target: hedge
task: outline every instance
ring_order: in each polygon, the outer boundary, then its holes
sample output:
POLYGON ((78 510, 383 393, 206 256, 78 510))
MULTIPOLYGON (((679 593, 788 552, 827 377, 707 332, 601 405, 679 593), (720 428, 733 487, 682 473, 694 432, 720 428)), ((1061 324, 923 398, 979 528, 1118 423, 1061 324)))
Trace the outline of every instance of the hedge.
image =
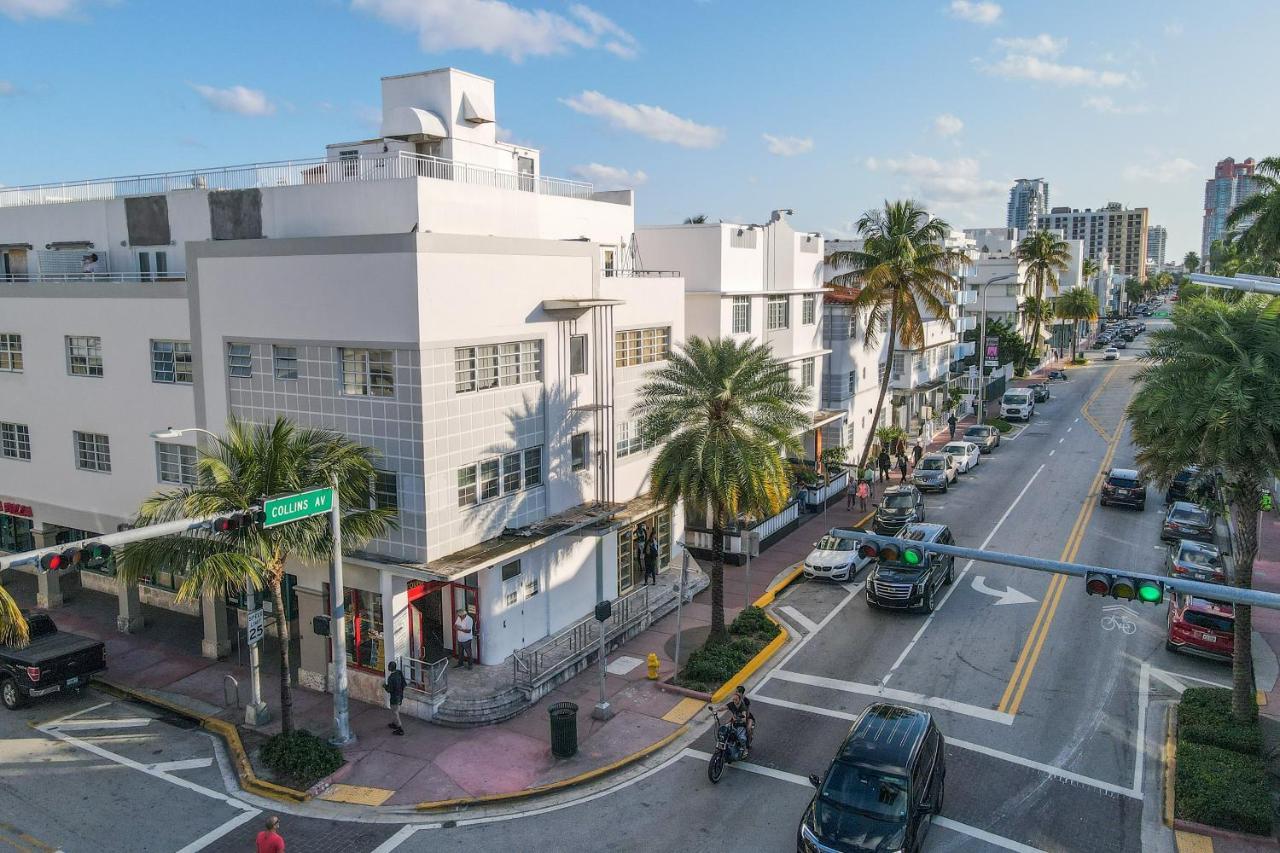
POLYGON ((1004 433, 1009 432, 1012 428, 1012 424, 1003 418, 994 418, 989 421, 989 425, 995 427, 999 432, 1004 433))
POLYGON ((729 638, 724 642, 704 645, 690 654, 684 668, 674 680, 677 685, 703 692, 712 692, 734 676, 779 633, 780 628, 767 617, 762 609, 754 606, 743 610, 728 628, 729 638))
POLYGON ((1179 744, 1176 763, 1175 800, 1175 813, 1178 818, 1231 830, 1269 836, 1272 831, 1272 807, 1265 765, 1262 759, 1254 755, 1246 755, 1217 747, 1183 740, 1179 744))
POLYGON ((340 750, 330 744, 324 739, 303 729, 274 735, 261 747, 260 756, 265 765, 284 780, 304 790, 344 765, 345 760, 340 750))
POLYGON ((1247 723, 1238 723, 1231 717, 1231 691, 1223 688, 1189 688, 1184 692, 1178 708, 1178 736, 1181 741, 1218 747, 1247 755, 1260 755, 1263 747, 1261 731, 1256 718, 1256 708, 1253 720, 1247 723))

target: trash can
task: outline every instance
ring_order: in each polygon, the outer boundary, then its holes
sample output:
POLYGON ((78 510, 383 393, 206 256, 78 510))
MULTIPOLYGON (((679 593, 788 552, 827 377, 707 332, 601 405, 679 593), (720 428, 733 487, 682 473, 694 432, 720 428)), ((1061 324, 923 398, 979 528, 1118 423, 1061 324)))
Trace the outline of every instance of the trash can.
POLYGON ((561 758, 569 758, 576 754, 578 748, 576 726, 578 707, 574 702, 561 702, 551 705, 548 709, 550 724, 551 750, 554 757, 561 758))

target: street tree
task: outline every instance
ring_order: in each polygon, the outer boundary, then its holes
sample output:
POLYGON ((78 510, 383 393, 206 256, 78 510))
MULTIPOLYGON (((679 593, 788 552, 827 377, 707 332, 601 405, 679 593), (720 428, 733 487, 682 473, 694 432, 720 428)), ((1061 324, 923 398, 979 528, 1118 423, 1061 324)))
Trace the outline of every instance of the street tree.
POLYGON ((1199 271, 1201 264, 1201 260, 1198 254, 1193 251, 1188 251, 1184 257, 1183 264, 1186 271, 1190 273, 1199 271))
POLYGON ((1240 232, 1239 240, 1243 254, 1247 256, 1255 256, 1267 261, 1280 261, 1280 157, 1267 157, 1258 162, 1253 179, 1259 190, 1232 210, 1225 223, 1229 230, 1237 229, 1246 222, 1252 222, 1240 232))
MULTIPOLYGON (((865 212, 856 225, 862 241, 862 248, 831 252, 825 259, 826 267, 836 273, 829 282, 838 287, 859 288, 852 307, 860 315, 866 315, 864 344, 869 350, 879 344, 881 329, 887 329, 887 356, 880 380, 880 387, 871 423, 878 424, 889 388, 895 348, 912 349, 923 347, 925 316, 948 318, 946 303, 950 294, 959 286, 958 272, 970 260, 966 252, 943 245, 951 226, 941 219, 934 218, 913 200, 885 202, 884 208, 865 212)), ((875 436, 874 430, 869 430, 857 467, 865 469, 875 436)))
MULTIPOLYGON (((1070 250, 1067 243, 1048 230, 1039 230, 1028 235, 1019 242, 1016 251, 1019 260, 1027 266, 1027 279, 1033 284, 1033 295, 1041 307, 1045 304, 1045 291, 1058 292, 1059 274, 1067 270, 1070 262, 1070 250)), ((1030 357, 1034 358, 1039 351, 1041 343, 1040 334, 1043 322, 1043 310, 1032 316, 1033 325, 1030 342, 1030 357)))
POLYGON ((1095 259, 1088 257, 1084 257, 1081 268, 1083 281, 1086 287, 1092 287, 1093 280, 1098 275, 1101 270, 1099 263, 1095 259))
POLYGON ((20 647, 26 645, 29 639, 27 623, 16 602, 5 588, 0 587, 0 645, 20 647))
POLYGON ((723 582, 725 532, 730 524, 746 516, 764 517, 780 512, 790 498, 792 472, 785 458, 803 455, 799 434, 813 423, 808 410, 811 392, 793 381, 790 366, 774 357, 769 347, 752 339, 739 342, 729 337, 711 340, 693 336, 673 352, 663 366, 648 373, 631 416, 639 418, 641 435, 660 448, 649 469, 651 497, 670 506, 682 501, 689 517, 704 517, 711 532, 711 644, 726 641, 723 582))
MULTIPOLYGON (((373 507, 374 451, 332 431, 299 427, 281 416, 270 425, 255 425, 233 418, 228 421, 226 434, 198 452, 195 484, 157 492, 141 504, 135 526, 242 511, 260 503, 263 498, 328 486, 336 476, 340 503, 344 510, 341 523, 344 548, 355 549, 395 528, 396 509, 373 507)), ((283 585, 286 561, 292 556, 310 562, 328 562, 333 546, 326 515, 266 528, 253 524, 234 531, 157 538, 125 545, 117 558, 117 573, 120 583, 135 584, 157 567, 166 567, 184 576, 177 590, 178 600, 194 600, 205 594, 223 595, 243 591, 247 584, 257 590, 269 589, 280 615, 286 614, 283 585)), ((288 619, 279 618, 280 718, 283 732, 293 730, 288 619)))
POLYGON ((1084 287, 1076 287, 1066 291, 1057 299, 1056 312, 1060 318, 1072 321, 1071 350, 1073 362, 1077 355, 1077 343, 1079 336, 1079 327, 1081 322, 1089 322, 1097 320, 1099 307, 1096 295, 1091 289, 1084 287))
MULTIPOLYGON (((1255 296, 1235 305, 1202 298, 1183 304, 1174 312, 1172 329, 1153 331, 1144 366, 1135 378, 1140 387, 1127 407, 1140 464, 1158 484, 1166 485, 1182 468, 1193 465, 1220 473, 1223 496, 1229 513, 1236 586, 1251 589, 1253 565, 1258 549, 1258 523, 1262 489, 1280 470, 1280 307, 1255 296)), ((1251 646, 1251 609, 1237 604, 1235 608, 1232 715, 1239 721, 1250 719, 1254 712, 1251 646)))
POLYGON ((697 214, 685 218, 683 224, 704 224, 708 221, 706 214, 697 214))

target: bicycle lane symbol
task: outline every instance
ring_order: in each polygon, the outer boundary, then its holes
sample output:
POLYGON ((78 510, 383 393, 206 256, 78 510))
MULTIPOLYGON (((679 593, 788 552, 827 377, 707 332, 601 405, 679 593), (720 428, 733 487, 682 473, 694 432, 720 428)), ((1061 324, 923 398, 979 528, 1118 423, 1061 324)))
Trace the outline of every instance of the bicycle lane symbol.
POLYGON ((1118 630, 1126 635, 1131 635, 1137 632, 1138 625, 1135 620, 1138 614, 1132 610, 1122 605, 1110 605, 1103 608, 1104 614, 1099 621, 1103 630, 1110 631, 1118 630))

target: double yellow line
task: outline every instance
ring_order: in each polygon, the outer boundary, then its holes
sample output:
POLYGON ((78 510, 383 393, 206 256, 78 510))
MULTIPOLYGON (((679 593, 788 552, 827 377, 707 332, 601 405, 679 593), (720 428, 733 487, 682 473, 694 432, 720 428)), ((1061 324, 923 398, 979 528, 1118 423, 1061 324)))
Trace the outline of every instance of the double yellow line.
MULTIPOLYGON (((1054 574, 1043 601, 1016 663, 1014 671, 1003 693, 997 710, 1012 715, 1017 713, 1046 640, 1062 594, 1068 580, 1068 575, 1054 574)), ((1075 561, 1095 506, 1095 502, 1103 480, 1108 472, 1123 431, 1123 419, 1112 435, 1107 435, 1088 410, 1100 395, 1115 374, 1114 368, 1083 405, 1082 413, 1108 442, 1106 452, 1078 514, 1059 559, 1064 562, 1075 561)))

